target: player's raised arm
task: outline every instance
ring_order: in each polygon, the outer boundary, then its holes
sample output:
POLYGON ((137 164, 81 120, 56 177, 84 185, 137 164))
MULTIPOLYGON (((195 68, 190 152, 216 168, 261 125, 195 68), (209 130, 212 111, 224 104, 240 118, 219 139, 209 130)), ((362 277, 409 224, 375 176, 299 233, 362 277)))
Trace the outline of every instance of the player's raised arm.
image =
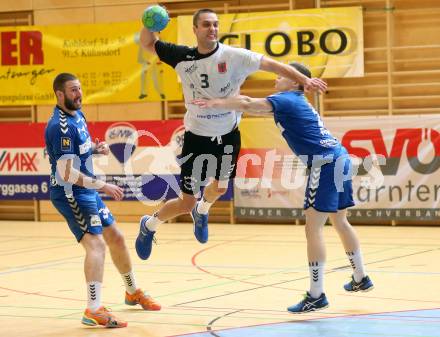
POLYGON ((143 27, 140 33, 140 42, 141 46, 151 53, 156 54, 155 48, 155 44, 158 38, 155 32, 159 32, 163 30, 167 25, 170 19, 167 11, 165 7, 157 5, 154 5, 147 8, 144 12, 142 18, 143 27))
POLYGON ((155 54, 156 54, 155 48, 154 46, 158 38, 155 34, 155 33, 148 30, 147 28, 143 27, 140 32, 140 42, 141 46, 149 52, 155 54))
POLYGON ((306 76, 294 68, 290 66, 277 61, 273 59, 267 57, 263 57, 260 64, 260 69, 266 71, 275 73, 282 77, 288 78, 299 83, 303 86, 305 91, 314 91, 325 92, 327 89, 327 84, 322 80, 318 78, 310 78, 306 76))
POLYGON ((268 114, 272 112, 272 105, 268 102, 266 98, 254 98, 246 96, 241 95, 233 97, 220 99, 194 99, 191 103, 196 105, 202 108, 212 108, 231 109, 235 109, 248 112, 257 115, 268 114))

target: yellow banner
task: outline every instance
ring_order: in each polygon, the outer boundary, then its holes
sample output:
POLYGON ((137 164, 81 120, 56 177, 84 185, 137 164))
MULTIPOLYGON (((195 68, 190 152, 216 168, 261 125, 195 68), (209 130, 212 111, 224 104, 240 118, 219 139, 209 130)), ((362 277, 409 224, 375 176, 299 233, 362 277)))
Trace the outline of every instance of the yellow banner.
MULTIPOLYGON (((67 72, 75 74, 81 80, 85 103, 103 103, 157 101, 162 99, 171 100, 181 99, 182 95, 175 71, 167 65, 159 61, 157 57, 142 50, 139 44, 138 32, 141 26, 139 22, 129 22, 125 23, 43 26, 0 27, 0 105, 18 105, 53 104, 55 100, 52 88, 53 79, 58 73, 67 72)), ((161 38, 174 43, 177 38, 177 22, 173 18, 168 26, 161 34, 161 38)))
MULTIPOLYGON (((69 72, 78 76, 82 83, 85 103, 105 103, 177 100, 182 99, 181 88, 174 70, 154 56, 142 50, 138 42, 139 21, 125 23, 70 25, 7 27, 0 27, 0 105, 24 105, 53 104, 55 99, 52 89, 53 78, 60 72, 69 72)), ((228 14, 220 15, 220 25, 221 41, 230 45, 247 48, 284 62, 295 60, 310 66, 314 77, 340 77, 363 76, 363 32, 361 7, 300 10, 294 11, 228 14)), ((188 45, 195 45, 191 16, 182 16, 172 20, 161 34, 162 40, 188 45)), ((254 78, 272 78, 270 73, 258 72, 254 78)))
MULTIPOLYGON (((282 62, 298 61, 308 66, 312 71, 314 77, 332 78, 345 77, 358 77, 364 75, 363 45, 363 20, 361 7, 340 7, 276 12, 261 12, 230 14, 219 15, 220 25, 220 41, 233 46, 246 48, 263 54, 282 62)), ((178 44, 196 45, 195 37, 192 31, 192 16, 180 16, 178 20, 178 44)), ((274 77, 268 73, 258 72, 253 78, 267 79, 274 77)))
POLYGON ((282 136, 277 126, 275 125, 273 117, 261 118, 248 118, 244 117, 240 123, 241 139, 241 147, 244 149, 279 149, 288 150, 289 148, 282 136), (265 137, 256 136, 264 134, 265 137))

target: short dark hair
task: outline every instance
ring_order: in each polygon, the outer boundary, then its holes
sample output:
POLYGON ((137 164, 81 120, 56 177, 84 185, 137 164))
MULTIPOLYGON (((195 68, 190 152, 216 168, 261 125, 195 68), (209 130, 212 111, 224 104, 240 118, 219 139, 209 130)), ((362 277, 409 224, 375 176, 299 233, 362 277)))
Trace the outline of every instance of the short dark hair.
POLYGON ((78 79, 75 75, 68 73, 59 73, 55 78, 53 84, 53 89, 56 94, 56 91, 62 91, 64 92, 65 83, 69 81, 77 80, 78 79))
MULTIPOLYGON (((304 75, 309 78, 311 78, 311 71, 304 65, 300 63, 296 62, 292 62, 288 64, 304 75)), ((299 90, 304 91, 304 89, 303 85, 299 85, 299 90)))
POLYGON ((216 14, 216 12, 214 10, 206 8, 202 9, 200 9, 196 11, 193 15, 193 26, 195 26, 197 27, 198 20, 200 15, 206 13, 211 13, 216 14))

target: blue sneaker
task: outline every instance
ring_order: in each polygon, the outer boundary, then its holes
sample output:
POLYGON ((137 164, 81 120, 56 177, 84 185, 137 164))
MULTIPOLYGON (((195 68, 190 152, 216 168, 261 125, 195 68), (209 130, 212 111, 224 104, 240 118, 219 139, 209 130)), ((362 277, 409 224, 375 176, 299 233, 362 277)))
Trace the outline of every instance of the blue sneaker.
POLYGON ((363 277, 361 281, 357 282, 355 281, 353 275, 352 278, 350 282, 344 285, 344 289, 348 292, 359 292, 357 291, 367 292, 374 289, 374 286, 371 280, 368 276, 363 277))
POLYGON ((308 312, 321 310, 327 308, 329 305, 328 301, 324 293, 323 293, 318 297, 320 298, 315 298, 311 297, 310 293, 308 292, 304 295, 304 299, 302 301, 295 305, 291 306, 287 308, 288 312, 292 313, 293 314, 299 314, 308 312))
POLYGON ((201 243, 206 243, 208 240, 208 214, 199 214, 196 209, 198 205, 192 210, 191 215, 192 218, 194 223, 194 234, 197 240, 201 243))
POLYGON ((155 231, 150 231, 145 225, 146 221, 151 217, 146 215, 141 218, 140 223, 140 230, 138 235, 136 241, 135 245, 136 251, 140 259, 144 260, 148 259, 151 253, 152 249, 152 242, 155 241, 154 237, 155 231))

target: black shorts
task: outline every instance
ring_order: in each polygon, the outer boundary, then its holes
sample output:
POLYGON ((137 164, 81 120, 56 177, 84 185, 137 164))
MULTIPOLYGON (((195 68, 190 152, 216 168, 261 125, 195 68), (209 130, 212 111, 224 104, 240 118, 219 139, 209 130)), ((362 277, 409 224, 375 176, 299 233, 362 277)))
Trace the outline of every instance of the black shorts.
POLYGON ((241 146, 241 141, 240 132, 237 128, 229 133, 219 137, 211 137, 199 136, 189 131, 185 131, 182 152, 180 156, 181 169, 180 180, 180 187, 183 192, 188 194, 195 195, 199 193, 202 186, 204 186, 208 183, 210 178, 214 178, 220 181, 227 181, 235 177, 238 156, 241 146))

